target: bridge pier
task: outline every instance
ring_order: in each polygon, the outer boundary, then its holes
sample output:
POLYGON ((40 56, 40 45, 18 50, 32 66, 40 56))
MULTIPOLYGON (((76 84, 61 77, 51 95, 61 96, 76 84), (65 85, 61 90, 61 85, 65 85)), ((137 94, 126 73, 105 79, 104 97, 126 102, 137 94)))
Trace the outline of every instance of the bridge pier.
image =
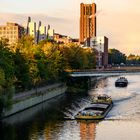
POLYGON ((67 85, 68 87, 67 92, 72 93, 87 93, 87 92, 91 87, 95 86, 97 79, 96 77, 69 77, 67 81, 67 85))

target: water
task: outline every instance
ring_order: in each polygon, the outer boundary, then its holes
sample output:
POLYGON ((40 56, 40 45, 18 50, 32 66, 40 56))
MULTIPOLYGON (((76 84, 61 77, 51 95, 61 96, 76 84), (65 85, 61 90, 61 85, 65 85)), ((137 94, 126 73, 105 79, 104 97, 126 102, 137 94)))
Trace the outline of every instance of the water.
POLYGON ((4 120, 0 126, 0 140, 140 140, 140 75, 127 75, 126 77, 129 82, 128 86, 125 88, 115 88, 114 83, 117 77, 111 77, 99 80, 99 81, 95 88, 89 91, 89 95, 85 94, 75 94, 67 95, 60 96, 55 99, 51 100, 50 101, 39 105, 35 107, 8 118, 4 120), (114 106, 105 119, 105 120, 99 122, 87 121, 76 121, 73 116, 81 109, 88 105, 90 102, 90 97, 94 94, 101 94, 103 93, 107 94, 111 96, 114 102, 114 106), (73 120, 64 120, 65 117, 71 118, 73 120))

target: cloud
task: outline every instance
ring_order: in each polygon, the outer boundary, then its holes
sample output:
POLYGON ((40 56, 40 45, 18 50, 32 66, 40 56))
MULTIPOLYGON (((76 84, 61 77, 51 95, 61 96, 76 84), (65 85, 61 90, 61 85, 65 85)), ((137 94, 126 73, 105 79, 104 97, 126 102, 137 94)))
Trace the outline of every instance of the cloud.
POLYGON ((140 49, 135 49, 138 48, 139 48, 140 40, 139 38, 140 34, 140 21, 139 16, 140 18, 140 13, 131 12, 131 11, 128 12, 108 11, 106 15, 99 15, 97 19, 98 23, 98 33, 106 36, 109 37, 110 47, 113 48, 113 47, 118 49, 128 54, 131 53, 135 53, 140 55, 140 49))
POLYGON ((46 20, 47 22, 47 20, 51 22, 69 22, 69 20, 59 17, 52 17, 45 14, 29 14, 31 13, 27 14, 23 14, 9 13, 0 13, 0 20, 1 18, 0 23, 3 23, 7 21, 12 21, 17 22, 22 24, 26 22, 27 22, 27 18, 28 16, 32 17, 33 20, 37 21, 41 20, 44 21, 46 20))
MULTIPOLYGON (((6 22, 16 22, 26 27, 27 23, 27 19, 29 15, 32 19, 32 21, 34 21, 38 24, 39 21, 41 21, 43 25, 47 25, 50 24, 55 30, 57 32, 64 34, 69 35, 73 34, 73 28, 72 30, 73 26, 72 25, 74 21, 73 19, 65 18, 61 17, 49 16, 46 14, 24 14, 8 13, 0 13, 0 24, 6 24, 6 22)), ((74 28, 76 28, 75 26, 74 28)))

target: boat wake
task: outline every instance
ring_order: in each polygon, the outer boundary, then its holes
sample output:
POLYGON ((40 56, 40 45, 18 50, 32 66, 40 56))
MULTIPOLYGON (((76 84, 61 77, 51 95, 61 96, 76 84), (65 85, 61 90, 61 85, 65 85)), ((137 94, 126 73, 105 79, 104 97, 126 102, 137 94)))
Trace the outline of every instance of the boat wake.
POLYGON ((69 107, 67 109, 66 107, 63 113, 64 115, 64 119, 68 120, 72 120, 76 118, 73 117, 79 112, 77 111, 81 110, 90 104, 90 99, 88 96, 85 100, 85 98, 80 99, 82 100, 76 101, 69 107))
POLYGON ((112 110, 109 113, 106 119, 117 120, 115 119, 120 120, 128 120, 140 118, 140 95, 136 93, 132 93, 128 96, 123 97, 125 98, 121 98, 117 100, 117 98, 114 102, 114 105, 112 110))
POLYGON ((134 93, 120 93, 112 94, 111 96, 113 100, 114 103, 123 102, 131 99, 136 97, 138 95, 135 91, 134 93))

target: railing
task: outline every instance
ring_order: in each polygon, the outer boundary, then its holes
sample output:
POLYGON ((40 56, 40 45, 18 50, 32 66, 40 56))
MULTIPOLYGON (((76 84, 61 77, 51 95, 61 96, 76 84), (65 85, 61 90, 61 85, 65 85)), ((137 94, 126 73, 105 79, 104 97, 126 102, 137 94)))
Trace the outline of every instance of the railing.
POLYGON ((140 69, 134 69, 136 70, 132 69, 127 70, 123 69, 125 70, 120 69, 122 70, 118 69, 115 69, 111 70, 98 70, 94 71, 96 70, 92 71, 91 70, 87 71, 89 70, 83 71, 81 71, 77 72, 79 71, 73 72, 71 73, 70 76, 75 77, 93 77, 108 76, 117 76, 125 74, 129 74, 130 75, 135 73, 139 74, 138 73, 140 74, 140 69))
POLYGON ((13 96, 13 101, 15 101, 27 98, 40 93, 41 92, 48 91, 61 87, 65 85, 61 83, 57 83, 55 84, 46 86, 37 88, 27 91, 18 93, 13 96))

